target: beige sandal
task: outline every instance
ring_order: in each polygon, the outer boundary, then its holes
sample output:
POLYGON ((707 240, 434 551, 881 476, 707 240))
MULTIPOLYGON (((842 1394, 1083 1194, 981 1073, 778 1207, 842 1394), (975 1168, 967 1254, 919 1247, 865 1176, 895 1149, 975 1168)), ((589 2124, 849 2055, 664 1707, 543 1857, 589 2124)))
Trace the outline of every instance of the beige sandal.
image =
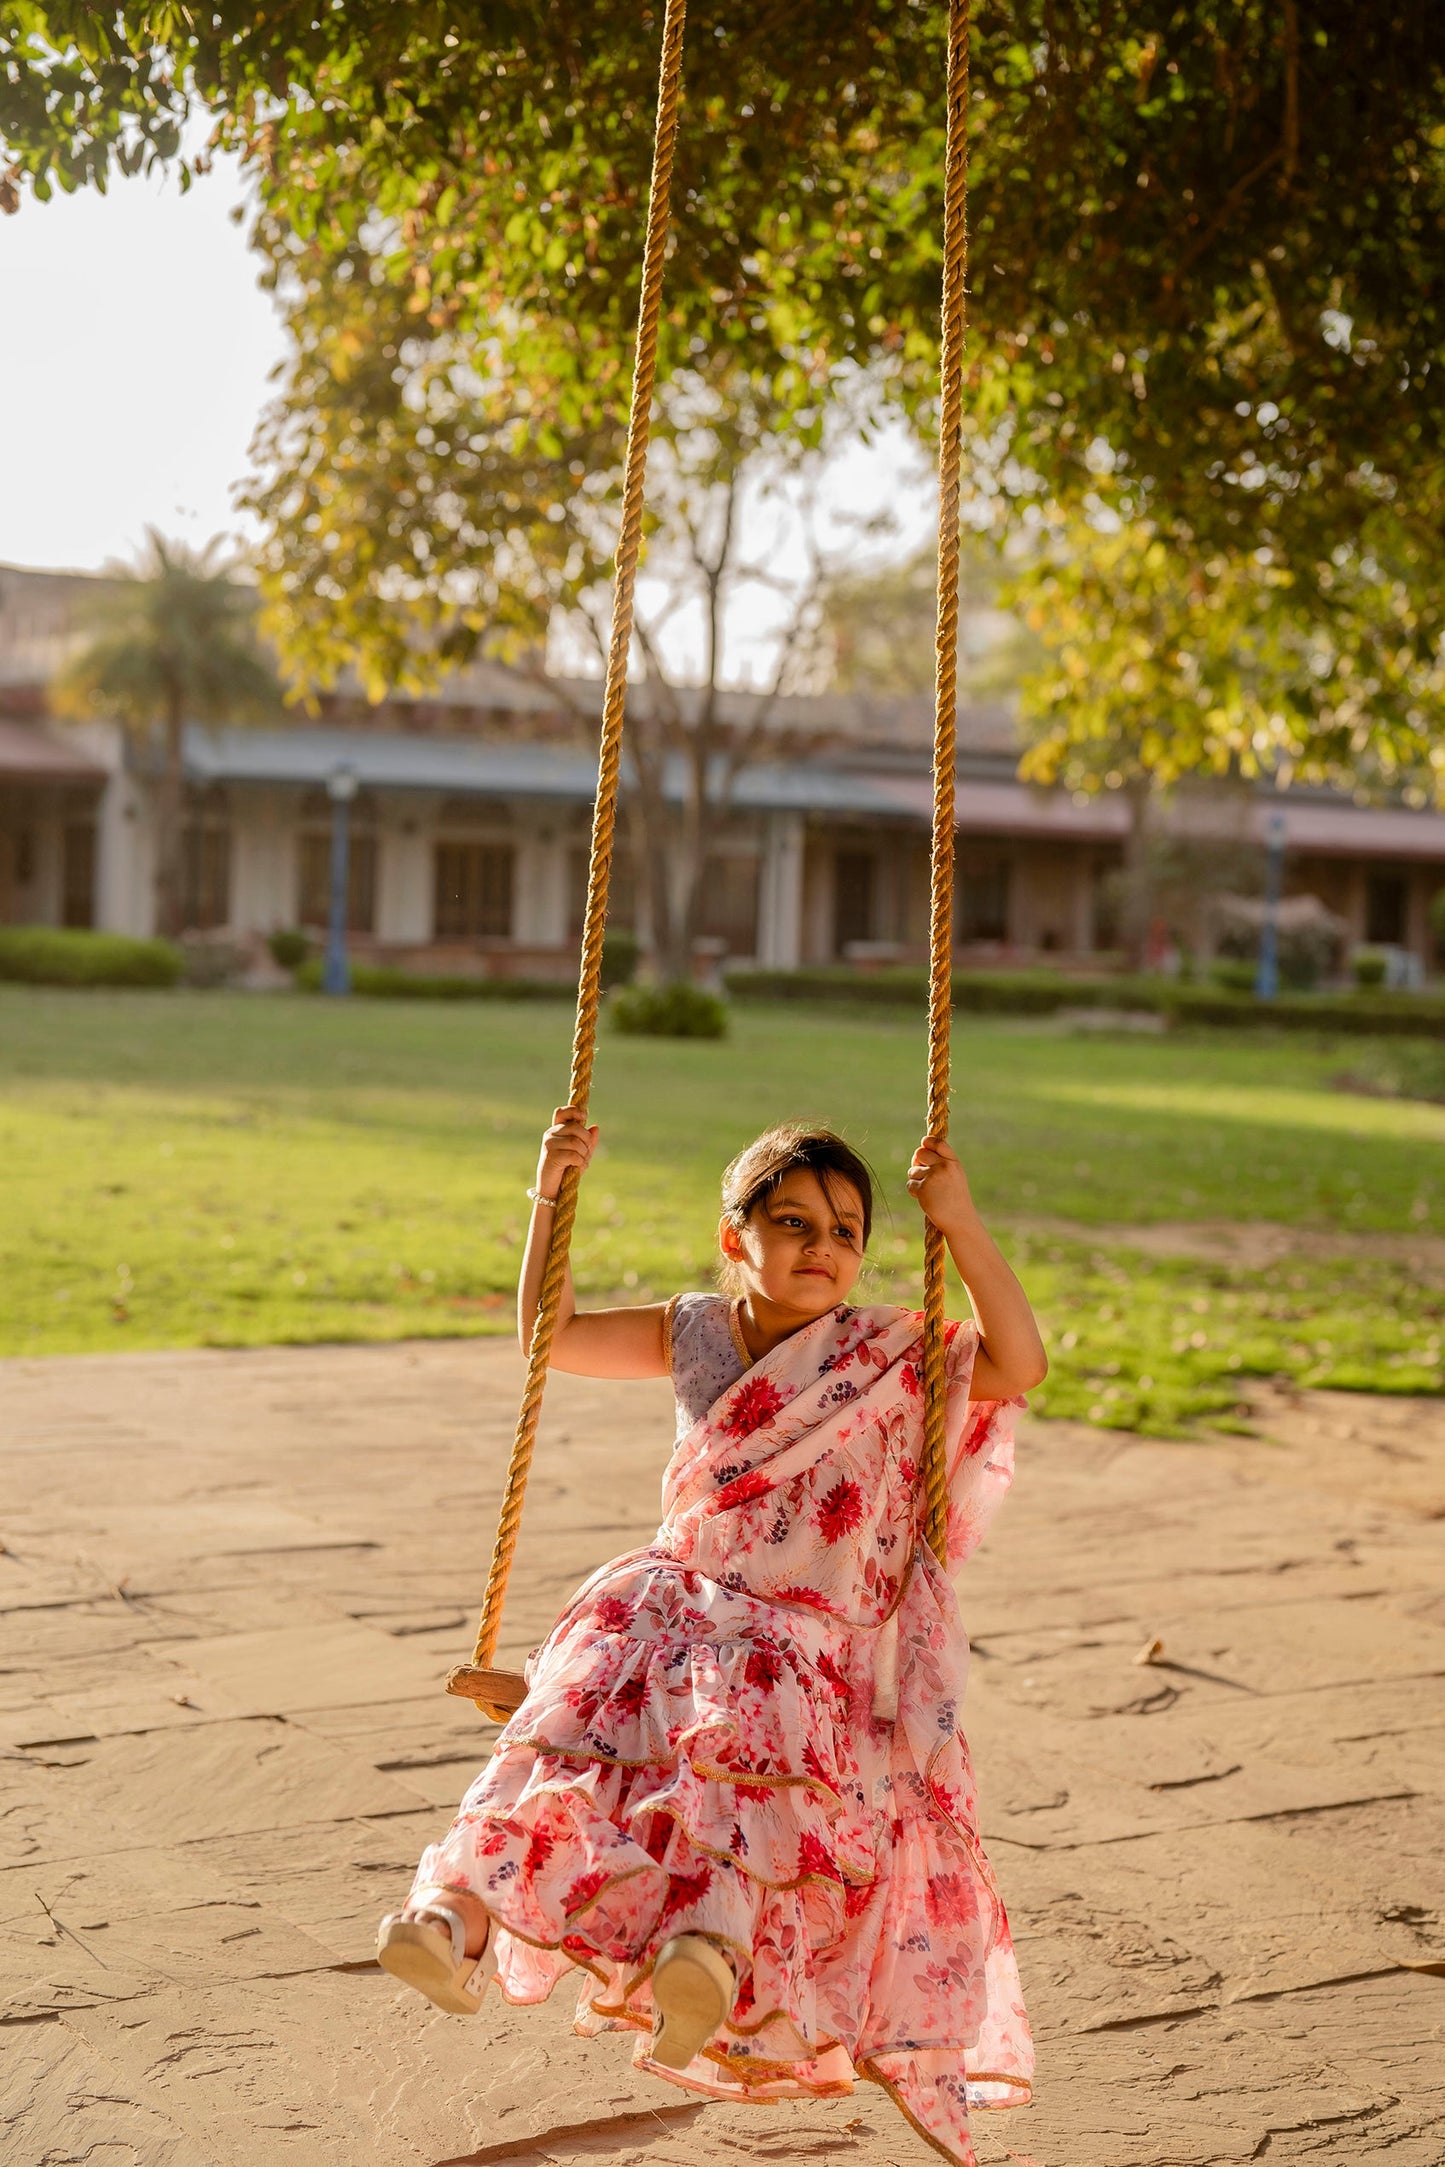
POLYGON ((651 1983, 655 2015, 651 2059, 670 2069, 682 2070, 706 2047, 731 2012, 737 1985, 731 1966, 715 1944, 699 1934, 683 1934, 668 1940, 658 1952, 651 1983))
POLYGON ((465 1955, 465 1924, 458 1913, 445 1905, 431 1904, 384 1917, 378 1930, 377 1959, 382 1969, 416 1990, 449 2014, 476 2015, 495 1967, 490 1955, 492 1934, 489 1926, 487 1943, 479 1957, 465 1955))

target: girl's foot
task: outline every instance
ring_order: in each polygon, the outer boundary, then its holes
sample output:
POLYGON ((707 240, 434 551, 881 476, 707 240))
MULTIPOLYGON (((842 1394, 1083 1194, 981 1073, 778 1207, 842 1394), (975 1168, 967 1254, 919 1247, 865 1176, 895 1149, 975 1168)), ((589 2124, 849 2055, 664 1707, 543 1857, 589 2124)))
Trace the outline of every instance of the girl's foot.
POLYGON ((378 1932, 377 1955, 381 1968, 418 1991, 447 2013, 475 2015, 479 2010, 494 1967, 490 1960, 491 1922, 487 1917, 480 1949, 467 1953, 468 1938, 476 1939, 475 1924, 469 1938, 467 1914, 478 1910, 474 1899, 449 1897, 445 1892, 433 1900, 413 1900, 399 1913, 383 1918, 378 1932))
POLYGON ((732 1968, 717 1946, 703 1935, 685 1934, 669 1939, 658 1952, 651 1983, 655 2014, 651 2059, 668 2068, 682 2070, 706 2047, 731 2012, 737 1986, 732 1968))

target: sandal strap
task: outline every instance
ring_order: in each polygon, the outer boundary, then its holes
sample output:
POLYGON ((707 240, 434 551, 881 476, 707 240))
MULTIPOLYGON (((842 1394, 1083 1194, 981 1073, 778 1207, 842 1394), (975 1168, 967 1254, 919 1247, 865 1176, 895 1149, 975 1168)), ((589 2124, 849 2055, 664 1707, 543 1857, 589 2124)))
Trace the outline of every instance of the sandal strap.
POLYGON ((430 1904, 414 1908, 408 1907, 403 1916, 419 1923, 431 1920, 443 1926, 449 1935, 453 1961, 459 1968, 466 1960, 466 1929, 460 1914, 450 1907, 437 1904, 430 1904))

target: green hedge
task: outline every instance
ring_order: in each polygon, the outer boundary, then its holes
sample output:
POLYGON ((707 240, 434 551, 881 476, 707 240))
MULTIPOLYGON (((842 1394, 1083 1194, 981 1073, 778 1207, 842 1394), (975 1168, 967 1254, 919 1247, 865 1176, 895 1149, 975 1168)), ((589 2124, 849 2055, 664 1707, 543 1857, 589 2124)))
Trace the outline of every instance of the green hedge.
POLYGON ((27 926, 0 929, 0 980, 77 987, 174 987, 182 973, 182 956, 170 943, 85 930, 27 926))
MULTIPOLYGON (((1353 1035, 1445 1036, 1445 1001, 1436 996, 1370 992, 1338 995, 1284 994, 1270 1003, 1220 988, 1138 976, 1082 979, 1047 971, 955 972, 952 983, 954 1008, 968 1012, 1044 1016, 1068 1008, 1102 1008, 1162 1014, 1172 1024, 1325 1031, 1353 1035)), ((917 967, 861 972, 841 966, 783 971, 730 971, 728 989, 739 1000, 839 1001, 925 1010, 927 976, 917 967)))
POLYGON ((1159 1004, 1172 1021, 1183 1024, 1321 1031, 1334 1034, 1445 1037, 1445 1001, 1431 996, 1401 994, 1320 995, 1288 994, 1266 1002, 1186 987, 1172 988, 1159 1004))
MULTIPOLYGON (((1159 981, 1121 977, 1081 979, 1057 972, 1037 971, 955 972, 952 983, 954 1007, 971 1011, 1030 1015, 1051 1014, 1066 1006, 1157 1007, 1159 981)), ((922 1007, 927 999, 927 975, 921 968, 896 966, 863 973, 847 966, 823 966, 805 969, 728 971, 728 991, 740 1000, 842 1000, 877 1005, 922 1007)))
POLYGON ((915 968, 890 967, 864 973, 847 966, 821 966, 794 970, 727 970, 725 979, 729 993, 743 1000, 785 1001, 790 1000, 821 1001, 836 1000, 885 1005, 916 1005, 926 998, 926 974, 915 968))
MULTIPOLYGON (((350 971, 352 993, 366 998, 457 1001, 472 1000, 559 1000, 575 1002, 576 986, 568 981, 525 978, 481 977, 411 973, 392 966, 353 964, 350 971)), ((322 981, 322 962, 313 956, 295 974, 295 982, 303 991, 320 992, 322 981)))

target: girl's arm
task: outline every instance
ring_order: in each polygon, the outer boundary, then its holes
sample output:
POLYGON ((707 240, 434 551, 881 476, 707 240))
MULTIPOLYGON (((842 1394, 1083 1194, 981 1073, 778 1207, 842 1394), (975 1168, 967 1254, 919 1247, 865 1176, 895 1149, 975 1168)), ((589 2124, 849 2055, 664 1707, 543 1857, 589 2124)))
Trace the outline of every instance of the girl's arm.
POLYGON ((908 1177, 909 1190, 942 1233, 970 1299, 981 1337, 969 1391, 972 1399, 1008 1399, 1036 1387, 1047 1374, 1048 1362, 1031 1306, 1018 1280, 978 1217, 963 1167, 948 1143, 940 1138, 925 1138, 915 1152, 908 1177))
MULTIPOLYGON (((577 1313, 570 1264, 566 1268, 550 1359, 551 1367, 574 1374, 621 1379, 667 1375, 663 1304, 577 1313)), ((586 1171, 596 1144, 598 1129, 586 1125, 579 1108, 558 1108, 553 1124, 544 1134, 535 1185, 539 1198, 556 1199, 567 1166, 586 1171)), ((545 1269, 553 1212, 548 1202, 534 1202, 518 1288, 518 1338, 524 1353, 528 1351, 545 1269)))

